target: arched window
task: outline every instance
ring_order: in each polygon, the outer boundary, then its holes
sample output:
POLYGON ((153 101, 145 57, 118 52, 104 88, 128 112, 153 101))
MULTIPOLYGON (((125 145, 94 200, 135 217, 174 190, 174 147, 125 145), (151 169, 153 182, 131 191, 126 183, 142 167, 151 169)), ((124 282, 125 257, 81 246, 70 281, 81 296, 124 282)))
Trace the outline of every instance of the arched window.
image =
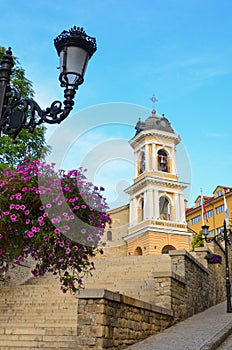
POLYGON ((165 150, 162 149, 158 151, 158 169, 159 171, 168 172, 168 158, 167 154, 165 150))
POLYGON ((112 231, 107 231, 107 241, 112 241, 112 231))
POLYGON ((143 255, 142 252, 142 251, 141 247, 137 247, 134 252, 135 257, 136 256, 141 255, 143 255))
POLYGON ((170 220, 171 216, 170 207, 170 203, 167 197, 165 196, 161 196, 159 200, 159 207, 160 219, 163 220, 170 220))
POLYGON ((175 250, 177 249, 173 246, 171 245, 168 245, 164 246, 162 250, 162 254, 168 254, 170 250, 175 250))
POLYGON ((142 151, 140 155, 139 166, 139 175, 143 173, 145 170, 145 153, 142 151))
POLYGON ((138 222, 140 222, 144 220, 144 200, 142 196, 139 200, 138 207, 138 222))

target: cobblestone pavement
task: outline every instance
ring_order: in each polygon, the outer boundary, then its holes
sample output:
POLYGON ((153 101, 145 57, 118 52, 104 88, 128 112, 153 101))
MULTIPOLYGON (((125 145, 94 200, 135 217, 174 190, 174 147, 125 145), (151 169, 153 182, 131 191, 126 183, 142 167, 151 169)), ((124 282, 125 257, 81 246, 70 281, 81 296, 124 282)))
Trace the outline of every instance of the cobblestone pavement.
POLYGON ((214 306, 203 312, 193 316, 167 329, 161 333, 157 334, 127 348, 127 350, 232 350, 232 341, 232 337, 228 337, 232 334, 232 313, 227 313, 226 310, 226 302, 214 306), (222 344, 227 337, 228 339, 222 344), (228 342, 231 342, 230 346, 228 342))

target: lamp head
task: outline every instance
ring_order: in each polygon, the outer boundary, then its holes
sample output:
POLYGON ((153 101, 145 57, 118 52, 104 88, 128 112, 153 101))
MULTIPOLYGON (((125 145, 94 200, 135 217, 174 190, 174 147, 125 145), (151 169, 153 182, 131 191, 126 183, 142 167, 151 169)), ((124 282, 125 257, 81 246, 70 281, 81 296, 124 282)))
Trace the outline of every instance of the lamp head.
POLYGON ((208 225, 204 225, 202 226, 203 234, 206 238, 209 233, 208 231, 209 227, 208 225))
POLYGON ((59 78, 62 87, 77 89, 79 85, 83 84, 85 71, 89 60, 97 49, 96 43, 96 39, 87 35, 83 28, 77 27, 75 26, 68 31, 64 31, 58 36, 54 40, 54 44, 60 58, 60 74, 59 78))

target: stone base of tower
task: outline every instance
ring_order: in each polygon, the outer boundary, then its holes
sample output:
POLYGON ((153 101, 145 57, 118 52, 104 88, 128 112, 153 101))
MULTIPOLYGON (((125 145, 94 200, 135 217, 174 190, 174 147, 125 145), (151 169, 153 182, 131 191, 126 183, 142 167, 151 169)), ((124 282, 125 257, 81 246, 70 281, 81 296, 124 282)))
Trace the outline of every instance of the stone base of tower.
POLYGON ((169 232, 165 233, 148 231, 146 234, 141 235, 141 236, 127 242, 127 249, 128 255, 151 255, 155 254, 168 253, 169 250, 183 250, 190 251, 190 242, 191 238, 188 233, 184 234, 183 233, 179 234, 175 233, 171 234, 169 232))

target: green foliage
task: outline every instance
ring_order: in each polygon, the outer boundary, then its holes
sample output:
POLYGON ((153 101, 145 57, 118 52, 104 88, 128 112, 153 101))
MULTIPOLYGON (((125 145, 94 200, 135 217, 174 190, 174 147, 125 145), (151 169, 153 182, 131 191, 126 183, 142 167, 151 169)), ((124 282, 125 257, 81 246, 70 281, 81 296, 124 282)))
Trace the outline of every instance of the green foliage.
MULTIPOLYGON (((38 126, 32 135, 28 130, 22 130, 17 138, 17 144, 8 136, 1 135, 0 140, 0 171, 8 167, 15 167, 21 164, 25 157, 31 159, 43 159, 51 151, 50 147, 46 145, 45 138, 45 132, 46 128, 42 126, 38 126)), ((26 98, 26 97, 30 98, 34 96, 34 91, 32 86, 32 82, 26 78, 25 71, 21 66, 17 58, 14 57, 14 65, 11 78, 11 82, 12 86, 16 88, 20 93, 22 97, 26 98)), ((1 60, 6 50, 4 47, 0 47, 0 60, 1 60)))
POLYGON ((198 234, 194 235, 192 242, 191 241, 192 251, 196 250, 195 249, 195 248, 202 247, 204 247, 204 240, 202 236, 202 235, 203 234, 201 230, 198 234))
POLYGON ((6 136, 0 136, 0 171, 8 167, 14 168, 18 165, 22 164, 25 157, 29 159, 43 159, 51 150, 50 146, 46 145, 45 140, 45 127, 36 127, 33 134, 30 133, 26 130, 22 130, 19 135, 17 139, 17 143, 15 143, 10 137, 6 136))
MULTIPOLYGON (((15 56, 13 57, 14 61, 14 66, 12 71, 11 82, 14 87, 19 91, 22 97, 32 97, 34 96, 34 92, 32 84, 32 82, 26 78, 25 73, 25 71, 21 66, 17 58, 15 56)), ((6 50, 4 47, 0 47, 0 60, 1 60, 6 50)))

